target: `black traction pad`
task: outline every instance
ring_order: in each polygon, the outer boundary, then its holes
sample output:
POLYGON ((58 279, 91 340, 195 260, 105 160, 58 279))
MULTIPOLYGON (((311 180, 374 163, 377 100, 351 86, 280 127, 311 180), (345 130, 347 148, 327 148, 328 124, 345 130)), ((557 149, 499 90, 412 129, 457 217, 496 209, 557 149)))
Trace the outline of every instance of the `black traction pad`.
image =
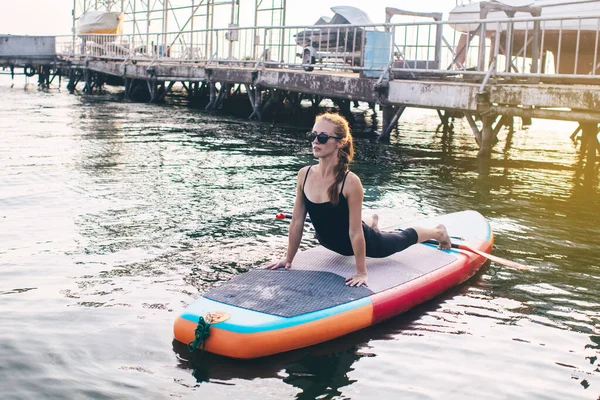
POLYGON ((359 299, 374 294, 371 290, 365 287, 350 287, 345 285, 343 279, 331 272, 298 270, 274 270, 256 269, 236 277, 219 287, 208 292, 203 296, 209 299, 264 313, 286 317, 290 317, 332 307, 359 299))
POLYGON ((386 258, 367 258, 369 287, 347 287, 343 279, 356 273, 356 269, 354 256, 343 256, 319 246, 297 254, 290 270, 272 270, 258 269, 242 274, 203 295, 208 299, 264 313, 286 317, 299 315, 324 309, 365 297, 405 283, 447 265, 456 260, 456 256, 425 245, 418 244, 386 258))

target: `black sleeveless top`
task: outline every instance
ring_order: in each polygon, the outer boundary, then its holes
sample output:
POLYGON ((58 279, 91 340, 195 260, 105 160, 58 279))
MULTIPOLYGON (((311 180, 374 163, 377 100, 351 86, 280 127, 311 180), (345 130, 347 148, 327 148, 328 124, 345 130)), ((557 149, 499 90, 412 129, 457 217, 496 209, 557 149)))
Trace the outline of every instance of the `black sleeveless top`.
MULTIPOLYGON (((321 245, 337 253, 347 256, 354 255, 349 234, 349 208, 347 200, 342 193, 348 173, 344 176, 339 196, 339 201, 336 206, 330 202, 318 203, 311 202, 305 194, 304 189, 311 166, 307 170, 302 190, 304 203, 316 232, 316 236, 321 245)), ((382 232, 376 231, 364 222, 362 222, 366 248, 366 256, 377 258, 386 257, 417 243, 418 237, 415 229, 409 228, 401 232, 382 232)))
POLYGON ((306 173, 302 191, 305 205, 313 225, 316 232, 316 236, 321 245, 331 250, 343 255, 353 255, 352 247, 349 235, 349 208, 347 200, 342 193, 348 171, 344 177, 339 196, 339 201, 336 206, 330 202, 318 203, 311 202, 305 194, 304 188, 311 168, 311 165, 306 173))

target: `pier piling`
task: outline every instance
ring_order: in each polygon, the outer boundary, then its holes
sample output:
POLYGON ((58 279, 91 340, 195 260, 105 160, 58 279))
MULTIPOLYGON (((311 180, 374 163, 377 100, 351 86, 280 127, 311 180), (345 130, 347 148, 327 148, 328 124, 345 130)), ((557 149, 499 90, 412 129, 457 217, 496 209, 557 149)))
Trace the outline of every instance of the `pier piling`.
POLYGON ((383 127, 381 135, 378 138, 378 142, 389 142, 390 136, 392 130, 397 127, 399 119, 407 107, 405 106, 384 105, 382 108, 382 127, 383 127))
MULTIPOLYGON (((480 148, 478 154, 479 157, 489 157, 491 154, 491 150, 494 143, 495 135, 495 129, 493 128, 493 124, 496 119, 493 115, 485 114, 487 115, 482 115, 481 119, 482 123, 480 148)), ((501 126, 500 122, 496 123, 501 126)))
MULTIPOLYGON (((68 91, 74 93, 80 80, 84 82, 83 92, 89 95, 106 83, 124 83, 124 98, 155 102, 163 100, 179 82, 192 101, 201 100, 207 110, 218 109, 244 86, 252 111, 248 119, 260 121, 275 109, 286 108, 297 115, 304 100, 308 100, 313 113, 317 113, 323 99, 330 99, 349 120, 353 120, 352 107, 365 102, 373 109, 372 120, 377 124, 379 116, 375 110, 376 103, 381 111, 380 142, 389 142, 391 133, 407 107, 436 110, 441 122, 438 128, 450 133, 455 116, 465 116, 474 136, 480 157, 490 157, 501 127, 507 126, 513 133, 515 116, 521 117, 524 126, 530 124, 533 117, 578 122, 581 126, 570 136, 575 141, 581 132, 582 149, 590 160, 596 160, 600 97, 600 75, 596 64, 599 57, 600 14, 573 17, 561 16, 490 20, 483 18, 468 25, 434 18, 425 22, 342 25, 328 25, 327 37, 336 41, 335 51, 328 40, 322 41, 323 28, 319 26, 287 26, 283 20, 280 25, 241 27, 235 13, 226 28, 214 27, 211 10, 218 4, 209 1, 205 9, 211 20, 201 32, 192 27, 199 7, 192 7, 192 17, 177 32, 168 32, 165 17, 172 10, 167 0, 161 7, 163 22, 162 30, 151 29, 149 19, 143 33, 136 24, 135 11, 130 33, 90 34, 75 33, 61 37, 21 37, 6 35, 0 43, 0 66, 31 76, 37 74, 39 87, 48 87, 56 75, 69 75, 68 91), (554 26, 569 26, 562 47, 547 47, 556 37, 554 26), (23 43, 39 52, 34 58, 13 54, 23 43), (309 69, 297 57, 308 50, 312 58, 309 69), (350 41, 333 31, 354 32, 350 41), (595 41, 573 41, 575 37, 596 37, 595 41), (551 52, 556 65, 545 65, 551 52)), ((512 16, 519 10, 506 6, 505 15, 512 16)), ((235 9, 237 2, 223 1, 235 9)), ((129 14, 124 1, 121 12, 129 14)), ((147 16, 154 6, 147 3, 147 16)), ((285 13, 284 6, 272 12, 285 13)))
POLYGON ((598 126, 598 122, 581 122, 580 124, 582 132, 580 152, 581 152, 582 156, 587 156, 587 160, 588 164, 594 164, 596 160, 597 156, 597 152, 600 148, 597 136, 599 132, 598 126))

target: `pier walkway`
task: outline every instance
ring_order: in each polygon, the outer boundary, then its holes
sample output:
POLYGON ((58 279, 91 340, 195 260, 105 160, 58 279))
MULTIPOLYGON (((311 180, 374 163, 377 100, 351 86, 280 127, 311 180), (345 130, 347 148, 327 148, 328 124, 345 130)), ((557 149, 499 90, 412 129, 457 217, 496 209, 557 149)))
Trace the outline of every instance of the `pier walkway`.
MULTIPOLYGON (((581 134, 582 149, 592 163, 600 149, 597 137, 600 118, 600 16, 552 18, 533 17, 461 21, 460 25, 442 20, 438 14, 418 14, 431 19, 424 22, 396 23, 353 25, 240 27, 155 34, 59 36, 55 38, 56 60, 15 62, 18 58, 0 45, 0 66, 43 75, 39 82, 49 83, 54 75, 68 76, 71 91, 81 82, 86 92, 91 93, 110 78, 121 80, 128 98, 136 89, 145 91, 151 101, 159 101, 171 91, 175 84, 180 85, 191 95, 206 95, 210 100, 207 108, 213 108, 233 93, 247 93, 253 111, 250 117, 260 119, 264 105, 274 102, 289 102, 299 107, 301 102, 308 100, 317 105, 325 98, 333 99, 343 112, 349 111, 351 102, 362 101, 381 108, 383 113, 382 140, 386 140, 407 107, 437 109, 443 124, 447 125, 450 117, 465 116, 471 127, 482 156, 489 155, 501 127, 512 123, 512 117, 554 119, 580 122, 572 137, 581 134)), ((389 8, 391 16, 403 12, 389 8)))

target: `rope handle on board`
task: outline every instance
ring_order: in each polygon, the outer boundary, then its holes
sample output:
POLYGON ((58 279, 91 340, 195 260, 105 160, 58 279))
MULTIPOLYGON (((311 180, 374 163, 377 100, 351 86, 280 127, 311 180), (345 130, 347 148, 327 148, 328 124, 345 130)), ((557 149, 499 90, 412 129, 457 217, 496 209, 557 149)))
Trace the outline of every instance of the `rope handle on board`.
POLYGON ((188 350, 193 353, 197 350, 202 346, 202 354, 204 354, 204 351, 206 340, 210 335, 210 324, 206 322, 202 316, 200 316, 198 324, 195 330, 195 339, 188 344, 188 350))

